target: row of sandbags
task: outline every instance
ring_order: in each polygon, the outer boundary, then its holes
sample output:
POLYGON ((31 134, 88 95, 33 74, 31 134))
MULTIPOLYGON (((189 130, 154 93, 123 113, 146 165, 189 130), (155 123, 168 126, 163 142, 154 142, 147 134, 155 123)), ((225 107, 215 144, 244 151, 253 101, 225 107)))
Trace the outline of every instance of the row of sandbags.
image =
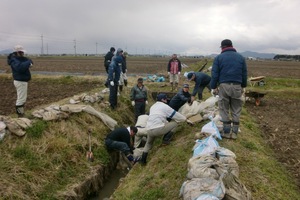
POLYGON ((239 179, 239 167, 236 161, 236 155, 231 151, 218 145, 217 139, 222 139, 218 129, 222 128, 217 126, 220 118, 217 114, 214 118, 210 117, 210 121, 202 127, 200 136, 204 136, 205 138, 196 140, 196 143, 193 148, 193 154, 188 163, 188 169, 187 180, 182 185, 180 191, 180 196, 185 200, 215 200, 219 199, 234 200, 248 200, 252 199, 251 193, 247 189, 241 182, 239 179))

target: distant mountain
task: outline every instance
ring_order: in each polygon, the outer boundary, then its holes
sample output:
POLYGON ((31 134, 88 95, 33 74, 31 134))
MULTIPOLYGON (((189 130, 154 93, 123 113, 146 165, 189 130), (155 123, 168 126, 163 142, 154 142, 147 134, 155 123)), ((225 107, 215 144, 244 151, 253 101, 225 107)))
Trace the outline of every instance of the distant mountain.
POLYGON ((260 53, 248 51, 244 51, 246 52, 241 52, 241 54, 245 57, 259 58, 266 59, 272 59, 274 58, 276 54, 272 53, 260 53))
MULTIPOLYGON (((273 53, 262 53, 247 51, 243 52, 238 52, 242 55, 247 58, 250 58, 248 57, 258 59, 260 58, 261 59, 272 59, 277 55, 273 53)), ((212 54, 208 57, 215 57, 219 54, 212 54)))

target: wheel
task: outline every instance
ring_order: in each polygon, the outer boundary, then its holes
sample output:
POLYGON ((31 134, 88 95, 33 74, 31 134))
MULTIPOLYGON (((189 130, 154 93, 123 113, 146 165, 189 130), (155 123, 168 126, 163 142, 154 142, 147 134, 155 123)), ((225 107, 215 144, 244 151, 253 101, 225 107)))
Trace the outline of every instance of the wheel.
POLYGON ((256 98, 255 101, 255 105, 258 106, 260 105, 260 98, 256 98))

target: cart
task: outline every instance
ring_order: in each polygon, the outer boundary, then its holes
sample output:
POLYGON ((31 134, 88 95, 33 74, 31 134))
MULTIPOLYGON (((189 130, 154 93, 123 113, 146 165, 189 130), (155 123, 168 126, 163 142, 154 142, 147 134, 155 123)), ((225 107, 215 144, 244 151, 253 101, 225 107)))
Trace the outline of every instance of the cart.
POLYGON ((252 87, 256 85, 257 84, 259 86, 264 86, 266 84, 265 81, 265 76, 260 76, 256 77, 251 77, 248 79, 250 84, 252 87))
POLYGON ((266 92, 250 91, 251 90, 245 92, 245 97, 247 101, 247 97, 251 99, 251 98, 255 100, 255 105, 258 106, 260 105, 261 101, 261 99, 268 93, 266 92))

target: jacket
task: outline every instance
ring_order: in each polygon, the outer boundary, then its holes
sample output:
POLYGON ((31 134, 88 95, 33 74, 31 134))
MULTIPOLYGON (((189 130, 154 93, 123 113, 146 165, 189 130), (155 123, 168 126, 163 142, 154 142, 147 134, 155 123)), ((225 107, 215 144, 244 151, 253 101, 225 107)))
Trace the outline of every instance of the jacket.
POLYGON ((166 119, 173 119, 177 122, 181 122, 186 121, 186 117, 181 114, 177 112, 172 108, 168 105, 160 101, 158 101, 150 107, 150 111, 149 116, 146 127, 148 131, 149 130, 159 128, 165 126, 166 123, 168 123, 168 120, 166 119))
POLYGON ((108 54, 105 55, 104 63, 105 67, 107 67, 108 68, 111 61, 114 55, 115 54, 110 51, 106 53, 108 54))
POLYGON ((170 59, 168 64, 167 71, 171 73, 172 74, 178 74, 178 72, 181 72, 181 63, 179 59, 170 59))
POLYGON ((210 84, 211 78, 210 76, 205 73, 201 72, 193 72, 195 73, 195 77, 194 82, 195 80, 195 85, 194 89, 192 93, 192 96, 195 96, 196 95, 198 91, 200 86, 206 86, 210 84))
POLYGON ((135 85, 131 90, 130 97, 131 101, 137 100, 140 101, 146 101, 147 99, 147 91, 144 85, 143 84, 142 88, 139 88, 138 85, 135 85))
POLYGON ((117 55, 113 57, 111 63, 109 65, 108 73, 108 77, 109 81, 114 81, 116 85, 117 84, 120 78, 121 70, 123 62, 123 59, 121 55, 117 55))
POLYGON ((13 76, 14 80, 18 81, 22 81, 27 82, 31 80, 30 66, 33 64, 32 60, 26 57, 21 57, 13 55, 15 54, 10 54, 7 59, 8 64, 11 66, 13 76))
POLYGON ((235 49, 232 47, 227 47, 229 48, 224 48, 221 53, 215 58, 213 63, 211 75, 212 75, 211 86, 212 89, 216 89, 219 84, 224 83, 240 83, 243 88, 247 86, 247 68, 245 59, 241 54, 237 53, 235 49))
POLYGON ((123 127, 125 128, 118 128, 112 131, 107 135, 106 140, 109 139, 113 141, 123 142, 126 143, 131 150, 132 152, 131 138, 130 134, 130 130, 129 126, 128 128, 123 127))
POLYGON ((184 105, 185 103, 190 101, 191 99, 191 94, 188 92, 184 92, 182 88, 170 101, 169 104, 170 107, 177 111, 178 111, 180 107, 184 105))

